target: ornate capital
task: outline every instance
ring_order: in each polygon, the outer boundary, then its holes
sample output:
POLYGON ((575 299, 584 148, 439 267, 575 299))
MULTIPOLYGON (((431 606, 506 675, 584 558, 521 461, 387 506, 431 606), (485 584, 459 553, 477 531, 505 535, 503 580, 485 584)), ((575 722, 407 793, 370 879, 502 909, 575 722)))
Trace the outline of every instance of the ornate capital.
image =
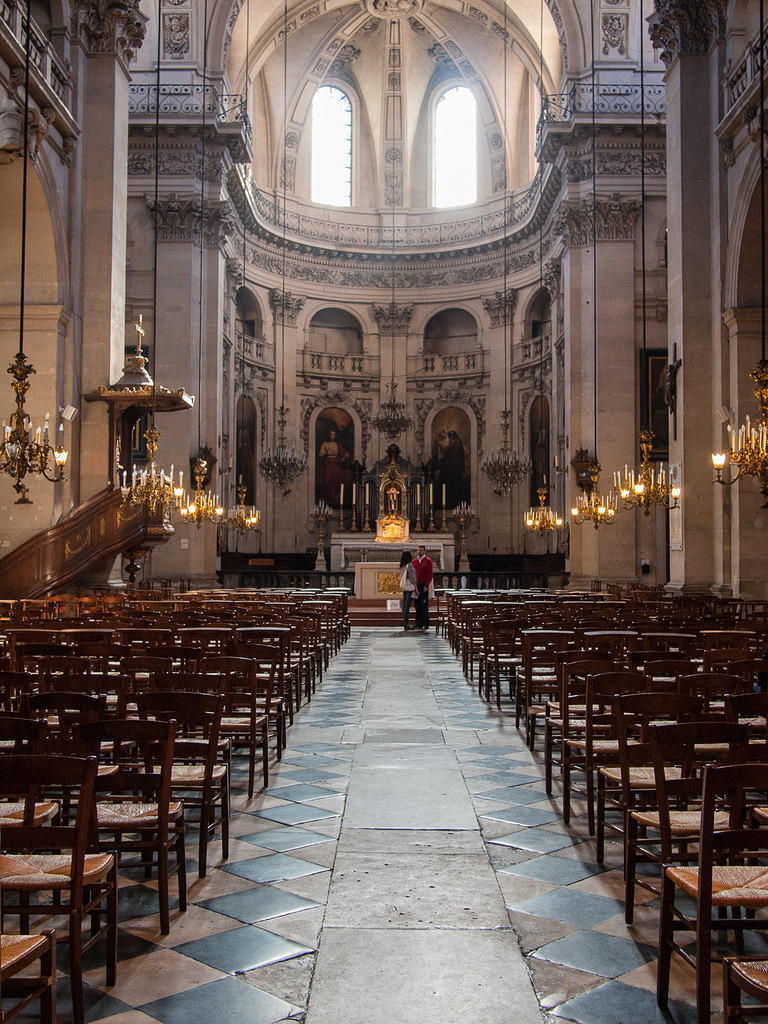
POLYGON ((489 317, 490 327, 499 327, 504 325, 505 307, 506 309, 506 322, 511 323, 513 318, 517 302, 518 294, 516 289, 507 289, 506 294, 496 291, 492 297, 482 297, 482 303, 489 317))
POLYGON ((373 305, 372 310, 378 326, 380 333, 392 332, 399 333, 407 333, 414 310, 414 304, 399 305, 395 303, 390 303, 386 305, 373 305))
POLYGON ((147 18, 139 9, 139 0, 76 0, 73 11, 73 34, 84 39, 87 49, 93 53, 115 53, 127 64, 136 54, 144 40, 147 18))
POLYGON ((284 292, 276 288, 270 290, 269 295, 270 304, 277 324, 284 322, 286 326, 295 327, 298 316, 305 302, 305 297, 296 296, 289 292, 284 292))
MULTIPOLYGON (((609 200, 598 200, 594 212, 594 227, 597 241, 629 241, 634 238, 636 221, 641 206, 637 200, 623 201, 619 193, 614 193, 609 200)), ((593 202, 591 196, 576 204, 563 204, 558 211, 555 221, 555 229, 562 237, 566 245, 572 247, 581 247, 591 244, 593 240, 593 202)))
POLYGON ((543 284, 549 293, 551 301, 556 301, 560 294, 561 288, 561 260, 558 258, 546 262, 543 269, 543 284))
POLYGON ((715 41, 723 35, 725 29, 726 7, 725 0, 654 0, 654 12, 648 19, 650 37, 655 48, 660 50, 661 59, 667 66, 680 55, 706 54, 715 41))
MULTIPOLYGON (((234 229, 235 215, 233 206, 228 200, 222 201, 206 202, 203 216, 201 196, 181 197, 172 192, 168 196, 160 198, 157 205, 158 225, 158 240, 163 241, 192 241, 199 245, 201 220, 204 220, 203 242, 207 247, 216 247, 222 245, 234 229)), ((147 196, 147 207, 154 213, 155 209, 154 198, 147 196)))

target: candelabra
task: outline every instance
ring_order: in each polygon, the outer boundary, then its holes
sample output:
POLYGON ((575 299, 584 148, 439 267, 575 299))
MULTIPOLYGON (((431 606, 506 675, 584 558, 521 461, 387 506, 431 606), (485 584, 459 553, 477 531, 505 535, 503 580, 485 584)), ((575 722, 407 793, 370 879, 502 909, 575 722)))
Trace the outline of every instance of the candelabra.
POLYGON ((469 571, 469 565, 468 554, 466 544, 466 531, 469 524, 476 518, 476 514, 473 508, 465 502, 462 502, 451 511, 450 515, 459 525, 460 531, 460 547, 458 569, 460 571, 469 571))
POLYGON ((3 424, 3 436, 0 442, 0 469, 14 479, 13 487, 19 495, 16 504, 32 504, 27 497, 28 489, 22 482, 28 473, 39 474, 53 483, 63 479, 63 471, 69 454, 61 445, 54 447, 49 442, 49 414, 45 416, 43 428, 38 427, 35 432, 25 406, 25 399, 29 386, 28 377, 36 372, 23 353, 19 351, 8 370, 13 379, 11 387, 15 395, 16 408, 10 417, 10 425, 3 424))
POLYGON ((505 495, 529 473, 531 468, 531 461, 519 455, 517 451, 509 448, 508 436, 510 412, 506 409, 501 412, 502 443, 500 448, 486 456, 481 465, 482 472, 487 476, 497 495, 505 495))
POLYGON ((755 384, 754 394, 758 402, 759 414, 759 422, 753 422, 748 415, 737 432, 728 424, 729 445, 727 452, 712 453, 712 461, 717 475, 716 482, 728 487, 744 476, 754 476, 761 485, 761 493, 765 499, 764 508, 768 508, 768 361, 762 359, 749 374, 755 384), (737 468, 736 475, 723 480, 722 473, 729 458, 737 468))
POLYGON ((547 496, 547 487, 541 487, 537 489, 539 501, 539 507, 530 507, 524 518, 524 526, 530 532, 542 535, 559 530, 563 524, 563 519, 551 508, 546 504, 547 496))
POLYGON ((285 497, 290 493, 292 482, 306 469, 307 459, 306 454, 298 451, 294 446, 287 446, 285 439, 285 431, 288 410, 282 404, 278 410, 278 445, 273 448, 269 448, 264 451, 259 461, 259 467, 263 476, 280 486, 285 497))
POLYGON ((625 465, 623 476, 620 471, 614 472, 614 491, 620 495, 625 509, 642 508, 645 515, 649 515, 651 507, 655 504, 659 504, 668 509, 678 507, 681 493, 680 487, 667 482, 666 472, 663 464, 659 466, 658 474, 654 469, 650 456, 655 435, 651 429, 644 429, 640 435, 640 444, 642 455, 641 465, 637 475, 625 465))
POLYGON ((124 469, 121 490, 124 504, 144 504, 150 515, 155 515, 160 509, 165 515, 175 508, 179 508, 183 499, 183 472, 179 472, 178 484, 174 484, 174 468, 172 464, 169 474, 157 466, 156 460, 161 434, 153 423, 144 434, 150 464, 146 468, 139 470, 133 465, 130 481, 124 469))
POLYGON ((324 572, 326 568, 324 546, 324 541, 325 521, 333 515, 331 507, 327 505, 325 501, 321 500, 312 509, 311 516, 318 526, 319 530, 315 570, 324 572))
POLYGON ((246 486, 240 482, 237 489, 238 504, 231 508, 226 522, 227 526, 243 534, 260 528, 260 522, 261 512, 253 506, 246 508, 245 503, 246 486))
POLYGON ((594 462, 590 471, 591 479, 591 487, 578 497, 576 506, 571 508, 571 515, 575 524, 579 525, 585 522, 592 522, 596 530, 601 524, 608 525, 613 524, 618 506, 618 500, 616 494, 612 492, 604 496, 599 493, 599 478, 601 470, 599 463, 594 462))
POLYGON ((213 494, 209 491, 204 490, 204 484, 207 468, 207 460, 197 457, 193 469, 195 484, 195 490, 190 501, 179 509, 185 522, 192 523, 198 528, 205 522, 213 522, 218 523, 222 521, 224 510, 220 503, 218 494, 213 494))

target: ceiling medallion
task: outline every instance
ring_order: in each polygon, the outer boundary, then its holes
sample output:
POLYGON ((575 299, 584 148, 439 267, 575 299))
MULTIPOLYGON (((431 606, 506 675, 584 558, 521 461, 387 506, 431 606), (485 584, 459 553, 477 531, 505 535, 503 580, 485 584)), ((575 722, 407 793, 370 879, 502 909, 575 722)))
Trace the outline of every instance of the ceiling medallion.
POLYGON ((400 19, 413 16, 421 12, 424 5, 424 0, 364 0, 364 7, 369 14, 382 19, 400 19))

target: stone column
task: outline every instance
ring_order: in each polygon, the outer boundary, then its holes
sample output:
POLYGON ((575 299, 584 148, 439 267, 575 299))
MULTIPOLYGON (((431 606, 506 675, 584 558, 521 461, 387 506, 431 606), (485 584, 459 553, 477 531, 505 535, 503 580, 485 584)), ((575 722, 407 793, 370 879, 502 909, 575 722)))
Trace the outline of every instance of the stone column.
MULTIPOLYGON (((614 194, 610 199, 598 199, 595 220, 597 235, 597 340, 594 331, 593 211, 591 198, 563 205, 558 215, 558 227, 567 246, 563 260, 566 331, 571 343, 566 351, 565 377, 570 394, 566 407, 571 459, 581 447, 597 457, 602 467, 600 490, 603 495, 611 490, 613 470, 636 456, 635 430, 638 395, 637 359, 634 332, 634 232, 639 206, 614 194), (595 428, 595 344, 597 344, 597 415, 595 428)), ((628 513, 617 513, 614 524, 601 526, 596 530, 591 524, 571 525, 571 582, 579 588, 595 577, 604 581, 634 579, 636 572, 634 517, 628 513)), ((572 471, 569 475, 567 509, 576 504, 579 492, 572 471)))
POLYGON ((655 0, 655 11, 649 20, 652 39, 666 65, 668 258, 669 360, 682 359, 677 381, 676 413, 670 422, 670 463, 682 465, 682 512, 671 515, 670 588, 680 590, 709 590, 713 579, 724 576, 722 565, 723 527, 714 510, 721 507, 721 496, 712 485, 713 473, 707 450, 711 443, 720 443, 720 424, 714 425, 712 410, 721 404, 719 388, 722 337, 719 271, 722 215, 717 130, 723 49, 718 43, 724 33, 725 0, 655 0))
MULTIPOLYGON (((144 38, 146 18, 139 10, 139 0, 78 0, 73 5, 72 59, 76 67, 79 124, 82 129, 74 167, 72 205, 79 219, 73 234, 74 292, 81 304, 76 311, 75 346, 80 369, 80 393, 87 393, 118 379, 123 363, 125 336, 124 298, 125 294, 129 63, 144 38)), ((73 487, 73 500, 84 499, 107 485, 110 463, 108 444, 108 409, 104 403, 82 403, 79 427, 79 495, 73 487)))

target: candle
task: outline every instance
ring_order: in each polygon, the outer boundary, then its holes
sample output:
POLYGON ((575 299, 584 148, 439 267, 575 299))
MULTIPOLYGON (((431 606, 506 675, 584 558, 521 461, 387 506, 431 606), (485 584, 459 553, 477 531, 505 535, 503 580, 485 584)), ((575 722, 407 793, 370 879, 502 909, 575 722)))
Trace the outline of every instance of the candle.
POLYGON ((446 486, 444 482, 442 485, 442 505, 444 509, 446 506, 446 486))
POLYGON ((344 486, 343 482, 340 486, 340 496, 339 501, 340 507, 343 507, 344 503, 344 486))
POLYGON ((420 484, 418 481, 416 484, 416 502, 417 510, 420 506, 420 484))
POLYGON ((433 504, 433 486, 432 482, 430 482, 429 489, 429 503, 431 507, 433 504))
POLYGON ((353 482, 352 487, 352 506, 354 507, 356 504, 357 491, 357 487, 356 482, 353 482))

